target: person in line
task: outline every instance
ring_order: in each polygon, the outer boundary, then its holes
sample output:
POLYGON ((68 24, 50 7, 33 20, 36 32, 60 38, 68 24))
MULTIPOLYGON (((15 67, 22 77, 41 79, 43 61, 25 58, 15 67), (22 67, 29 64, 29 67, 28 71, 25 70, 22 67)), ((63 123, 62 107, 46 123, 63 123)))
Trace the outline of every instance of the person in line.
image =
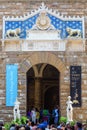
POLYGON ((37 107, 36 110, 36 123, 38 124, 40 120, 40 113, 37 107))
POLYGON ((34 107, 31 111, 31 115, 32 123, 33 121, 35 125, 36 123, 36 109, 34 107))
POLYGON ((57 127, 58 123, 59 118, 58 120, 59 116, 59 110, 58 105, 57 105, 54 110, 54 114, 55 112, 54 117, 54 123, 57 127))
POLYGON ((30 130, 30 126, 31 122, 30 120, 26 120, 25 130, 30 130))
POLYGON ((77 122, 75 126, 75 130, 82 130, 82 123, 81 122, 77 122))

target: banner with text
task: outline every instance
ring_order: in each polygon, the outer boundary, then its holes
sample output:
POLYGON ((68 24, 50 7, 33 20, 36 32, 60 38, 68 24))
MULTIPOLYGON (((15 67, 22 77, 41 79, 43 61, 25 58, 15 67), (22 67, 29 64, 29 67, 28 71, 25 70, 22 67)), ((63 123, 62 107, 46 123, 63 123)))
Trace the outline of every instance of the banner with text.
POLYGON ((70 91, 71 99, 73 103, 73 107, 80 107, 81 105, 81 66, 70 66, 70 91))
POLYGON ((6 65, 6 106, 14 106, 14 102, 16 101, 17 95, 18 80, 18 65, 11 64, 7 64, 9 65, 6 65))

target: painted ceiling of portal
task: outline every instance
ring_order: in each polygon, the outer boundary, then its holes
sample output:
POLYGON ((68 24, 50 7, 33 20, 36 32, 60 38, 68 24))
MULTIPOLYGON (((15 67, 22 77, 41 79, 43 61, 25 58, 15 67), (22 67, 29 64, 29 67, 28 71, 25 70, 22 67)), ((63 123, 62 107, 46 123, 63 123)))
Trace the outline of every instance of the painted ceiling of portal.
POLYGON ((42 31, 42 35, 43 33, 43 31, 57 30, 60 31, 60 38, 62 39, 70 37, 81 38, 83 38, 83 23, 82 19, 76 18, 72 18, 68 19, 64 18, 63 19, 55 15, 52 15, 52 13, 46 12, 42 11, 42 13, 40 12, 34 15, 33 15, 30 17, 23 20, 19 18, 15 20, 16 19, 5 19, 4 24, 4 28, 3 32, 4 31, 3 35, 4 35, 3 37, 4 39, 9 38, 10 38, 10 39, 15 37, 21 39, 27 39, 27 31, 32 30, 42 31), (41 24, 38 24, 38 20, 39 18, 39 23, 41 24), (40 25, 42 26, 40 29, 40 25), (17 30, 18 29, 20 30, 17 30))

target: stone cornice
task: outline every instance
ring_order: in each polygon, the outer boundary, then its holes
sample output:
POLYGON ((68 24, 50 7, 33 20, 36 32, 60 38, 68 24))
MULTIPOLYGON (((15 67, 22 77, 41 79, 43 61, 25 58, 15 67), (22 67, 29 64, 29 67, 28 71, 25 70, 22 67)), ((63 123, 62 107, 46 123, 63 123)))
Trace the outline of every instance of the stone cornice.
MULTIPOLYGON (((65 3, 63 2, 68 3, 72 3, 70 4, 74 3, 78 3, 76 2, 80 3, 83 3, 84 5, 85 1, 79 0, 74 0, 76 1, 70 0, 56 0, 57 1, 53 4, 55 5, 55 3, 59 2, 57 3, 63 3, 61 2, 65 3)), ((31 0, 0 0, 0 2, 31 2, 31 0)), ((43 1, 46 2, 46 0, 43 1)), ((38 1, 40 0, 36 0, 38 1)))
POLYGON ((50 9, 42 2, 41 6, 37 9, 32 10, 23 16, 15 16, 17 17, 11 16, 7 16, 5 17, 4 15, 3 20, 9 20, 7 21, 12 20, 10 21, 14 20, 18 21, 16 20, 24 20, 33 16, 37 14, 42 12, 43 11, 44 11, 56 17, 61 19, 62 20, 77 20, 75 21, 81 20, 82 21, 83 20, 84 22, 84 16, 79 17, 81 16, 66 16, 68 15, 64 16, 63 14, 59 14, 61 13, 55 10, 51 9, 50 9))
POLYGON ((7 51, 67 51, 65 50, 70 51, 75 51, 80 52, 78 51, 83 52, 85 51, 85 40, 81 39, 75 39, 71 40, 73 39, 58 40, 18 40, 14 39, 16 40, 2 40, 2 50, 7 51), (7 47, 11 46, 10 47, 10 48, 7 47))

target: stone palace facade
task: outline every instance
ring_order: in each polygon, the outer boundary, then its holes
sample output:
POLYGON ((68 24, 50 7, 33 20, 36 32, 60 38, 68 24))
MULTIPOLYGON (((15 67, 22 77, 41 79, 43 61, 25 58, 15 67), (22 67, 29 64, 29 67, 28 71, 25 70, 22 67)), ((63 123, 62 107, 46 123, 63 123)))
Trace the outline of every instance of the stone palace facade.
POLYGON ((40 108, 45 108, 51 111, 55 105, 59 105, 60 109, 61 116, 66 116, 66 107, 67 97, 70 96, 73 103, 73 120, 79 120, 83 121, 87 120, 87 39, 86 41, 87 35, 87 4, 86 0, 82 2, 80 0, 74 1, 68 0, 62 1, 64 0, 58 0, 54 1, 50 0, 49 1, 45 0, 41 1, 37 0, 29 1, 31 0, 0 0, 0 119, 7 121, 13 119, 13 111, 14 103, 17 98, 20 103, 20 112, 21 116, 26 115, 28 110, 33 106, 40 108))

